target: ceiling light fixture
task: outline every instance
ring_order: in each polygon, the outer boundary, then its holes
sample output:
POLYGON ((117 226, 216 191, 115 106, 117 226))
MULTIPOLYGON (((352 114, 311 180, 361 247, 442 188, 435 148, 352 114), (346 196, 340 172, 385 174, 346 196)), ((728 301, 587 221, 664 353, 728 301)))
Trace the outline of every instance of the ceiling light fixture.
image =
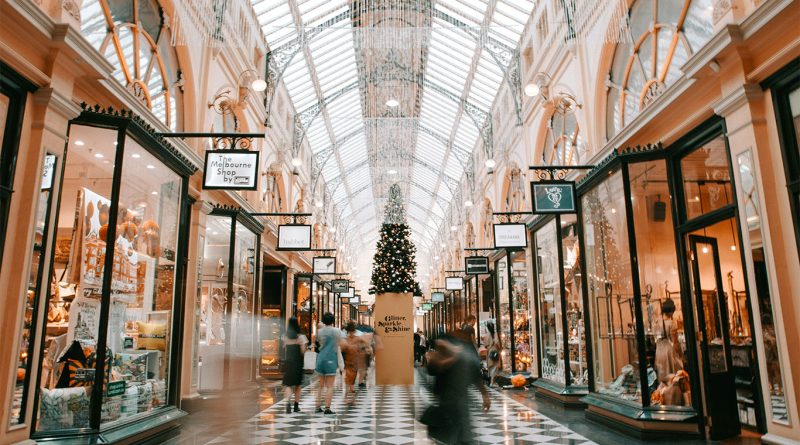
POLYGON ((468 199, 464 202, 464 206, 467 207, 472 207, 473 205, 473 201, 469 199, 468 199))
POLYGON ((131 157, 135 159, 139 159, 141 156, 140 154, 136 153, 132 154, 131 157))
POLYGON ((333 233, 337 232, 336 231, 335 227, 332 226, 328 228, 329 233, 333 234, 333 233))
POLYGON ((97 153, 93 156, 96 158, 100 159, 104 157, 104 155, 100 153, 97 153))
POLYGON ((496 164, 496 162, 492 159, 487 159, 485 162, 485 167, 491 169, 495 168, 496 164))
POLYGON ((390 107, 395 107, 399 106, 399 101, 396 99, 392 98, 388 100, 387 99, 386 105, 390 107))
POLYGON ((302 161, 299 157, 295 157, 291 160, 291 164, 296 167, 298 167, 302 165, 302 161))
POLYGON ((452 225, 450 230, 454 232, 458 230, 458 226, 456 225, 452 225))
POLYGON ((323 203, 322 201, 318 200, 316 201, 315 202, 315 207, 320 208, 322 208, 324 204, 323 203))
POLYGON ((150 195, 158 195, 158 192, 154 191, 150 193, 152 194, 150 195))
POLYGON ((148 169, 155 169, 155 166, 153 165, 149 164, 145 167, 148 169))
POLYGON ((393 169, 391 169, 386 172, 390 175, 394 175, 398 173, 397 170, 393 169))
POLYGON ((81 140, 76 140, 75 143, 76 146, 83 146, 86 144, 81 140))

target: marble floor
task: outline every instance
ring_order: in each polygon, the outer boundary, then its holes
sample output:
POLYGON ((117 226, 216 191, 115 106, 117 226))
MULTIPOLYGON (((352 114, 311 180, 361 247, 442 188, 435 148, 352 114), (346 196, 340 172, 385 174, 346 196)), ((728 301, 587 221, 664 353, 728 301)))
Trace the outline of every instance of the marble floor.
MULTIPOLYGON (((369 386, 358 391, 355 405, 349 408, 343 403, 341 383, 338 379, 331 414, 315 413, 316 382, 311 377, 303 389, 299 413, 287 414, 278 382, 266 382, 255 388, 242 388, 197 405, 185 419, 178 435, 164 443, 169 445, 236 444, 432 444, 424 426, 418 420, 422 412, 433 400, 424 373, 417 371, 417 384, 410 386, 369 386)), ((546 444, 603 445, 620 444, 633 445, 641 442, 585 420, 580 410, 565 410, 535 399, 529 391, 491 391, 492 408, 487 412, 482 411, 477 391, 473 395, 471 403, 473 438, 476 444, 546 444)), ((677 441, 670 440, 659 443, 689 445, 710 443, 698 440, 677 441)), ((739 445, 752 443, 745 437, 725 443, 739 445)))

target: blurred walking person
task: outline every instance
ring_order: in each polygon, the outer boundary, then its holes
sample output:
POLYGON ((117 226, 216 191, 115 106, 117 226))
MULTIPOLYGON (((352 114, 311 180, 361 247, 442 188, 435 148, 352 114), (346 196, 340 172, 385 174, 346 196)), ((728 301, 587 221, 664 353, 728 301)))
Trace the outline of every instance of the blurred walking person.
POLYGON ((430 437, 445 444, 474 444, 469 404, 470 400, 468 389, 473 385, 480 391, 483 399, 483 409, 488 410, 491 405, 488 392, 482 381, 478 356, 470 342, 448 334, 436 340, 434 350, 428 353, 427 366, 429 373, 435 377, 433 391, 438 404, 427 408, 420 422, 427 424, 430 437))
POLYGON ((294 412, 300 412, 299 403, 301 392, 301 387, 303 376, 303 358, 307 348, 308 340, 306 336, 300 333, 301 330, 298 321, 296 317, 291 317, 288 321, 284 340, 283 377, 282 383, 285 387, 286 409, 286 413, 292 412, 291 401, 291 396, 294 392, 294 403, 293 408, 294 412))
POLYGON ((502 358, 501 360, 502 345, 498 337, 493 320, 486 323, 487 333, 482 339, 482 345, 487 349, 486 358, 487 367, 489 378, 489 387, 493 386, 498 372, 502 367, 502 358))
POLYGON ((317 396, 317 413, 335 414, 330 408, 333 395, 335 378, 339 368, 340 341, 342 340, 342 335, 340 330, 332 326, 335 320, 334 314, 327 312, 323 315, 322 320, 324 327, 317 331, 317 340, 319 344, 319 348, 315 370, 320 376, 319 386, 317 396), (323 407, 323 396, 324 398, 324 410, 323 407))
POLYGON ((348 406, 352 406, 355 401, 355 383, 359 370, 366 370, 366 344, 363 338, 355 335, 356 331, 355 323, 351 322, 346 325, 347 335, 341 344, 345 365, 345 372, 344 377, 346 389, 345 396, 345 402, 348 406))

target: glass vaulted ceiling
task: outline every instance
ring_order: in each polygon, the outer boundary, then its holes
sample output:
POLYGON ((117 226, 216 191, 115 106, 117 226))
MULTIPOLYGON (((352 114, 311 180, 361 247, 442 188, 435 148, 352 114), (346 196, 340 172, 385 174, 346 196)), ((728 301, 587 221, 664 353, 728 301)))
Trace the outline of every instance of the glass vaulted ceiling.
MULTIPOLYGON (((406 194, 409 223, 418 247, 430 248, 445 218, 447 208, 481 135, 474 121, 464 112, 461 103, 466 101, 488 114, 504 78, 504 68, 480 42, 492 41, 511 50, 516 50, 534 5, 534 1, 518 0, 362 0, 358 1, 304 0, 253 0, 253 6, 271 50, 275 53, 294 45, 300 48, 284 71, 282 79, 298 114, 323 102, 322 112, 307 126, 305 139, 319 164, 326 158, 321 170, 337 210, 345 222, 349 239, 371 244, 376 240, 382 219, 383 196, 391 183, 400 182, 406 194), (382 27, 405 27, 415 33, 413 48, 387 48, 387 44, 366 45, 363 30, 382 27), (376 137, 413 126, 414 132, 393 142, 387 135, 382 143, 376 137), (387 89, 402 102, 396 108, 385 105, 387 89), (402 124, 386 125, 391 119, 411 121, 411 125, 402 124), (393 8, 404 9, 403 15, 389 10, 393 8), (408 80, 405 84, 397 81, 398 77, 408 80), (392 64, 395 70, 381 68, 392 64)), ((386 38, 386 32, 375 39, 386 38)))

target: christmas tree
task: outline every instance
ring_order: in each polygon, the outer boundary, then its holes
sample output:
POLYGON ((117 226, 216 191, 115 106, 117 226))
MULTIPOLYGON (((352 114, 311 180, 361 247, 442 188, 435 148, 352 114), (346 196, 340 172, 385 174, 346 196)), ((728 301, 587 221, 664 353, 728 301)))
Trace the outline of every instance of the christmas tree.
POLYGON ((369 294, 419 292, 419 285, 415 280, 416 269, 415 254, 415 247, 410 238, 411 233, 407 222, 403 203, 402 192, 398 184, 390 186, 388 199, 384 214, 384 222, 381 227, 380 239, 377 243, 374 259, 370 290, 369 294))

